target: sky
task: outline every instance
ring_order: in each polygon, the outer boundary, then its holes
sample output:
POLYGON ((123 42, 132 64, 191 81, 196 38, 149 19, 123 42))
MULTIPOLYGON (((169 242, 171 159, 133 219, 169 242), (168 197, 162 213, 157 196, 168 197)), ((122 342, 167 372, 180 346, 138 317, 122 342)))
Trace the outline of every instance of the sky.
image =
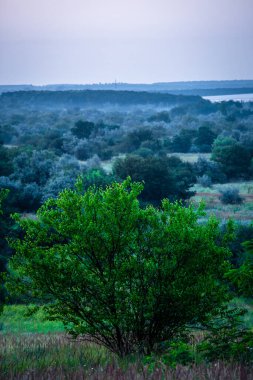
POLYGON ((253 0, 0 0, 0 84, 10 84, 103 83, 119 82, 138 83, 208 80, 253 79, 253 0))

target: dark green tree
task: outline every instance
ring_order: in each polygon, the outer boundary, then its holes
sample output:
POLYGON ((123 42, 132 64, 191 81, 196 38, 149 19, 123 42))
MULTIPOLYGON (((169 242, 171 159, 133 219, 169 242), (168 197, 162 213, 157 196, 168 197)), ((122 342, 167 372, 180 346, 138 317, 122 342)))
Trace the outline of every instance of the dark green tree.
POLYGON ((241 144, 232 138, 228 138, 218 137, 214 142, 212 152, 212 159, 222 165, 223 172, 226 174, 229 179, 244 178, 248 178, 250 172, 251 156, 250 151, 241 144))
POLYGON ((211 150, 212 145, 214 141, 217 136, 217 134, 212 131, 208 126, 203 126, 198 129, 196 139, 195 137, 194 143, 198 148, 200 152, 210 152, 211 150))
POLYGON ((8 190, 6 189, 0 189, 0 214, 1 216, 3 212, 2 208, 2 204, 5 199, 6 198, 8 194, 8 190))
POLYGON ((116 176, 124 180, 128 175, 135 181, 144 181, 145 185, 144 189, 139 198, 144 202, 150 202, 158 205, 163 198, 168 198, 172 200, 179 199, 186 199, 192 195, 189 189, 195 181, 190 165, 183 163, 179 158, 173 157, 169 158, 165 157, 147 157, 145 158, 137 156, 128 156, 124 159, 120 159, 116 161, 113 169, 116 176))
POLYGON ((153 137, 152 131, 149 129, 143 128, 145 129, 141 129, 135 130, 127 134, 123 142, 123 150, 126 152, 132 152, 138 149, 143 142, 148 141, 152 141, 153 137))
POLYGON ((73 135, 80 139, 89 138, 91 134, 96 128, 95 124, 92 122, 79 120, 79 121, 76 122, 73 128, 71 128, 71 131, 73 135))
POLYGON ((180 152, 185 153, 189 152, 190 149, 192 145, 192 141, 195 136, 196 136, 196 132, 195 130, 187 129, 182 129, 179 134, 175 136, 172 140, 171 145, 171 150, 174 152, 180 152))
POLYGON ((150 117, 149 117, 148 121, 153 122, 162 122, 160 121, 167 123, 168 123, 171 121, 170 117, 169 112, 165 111, 160 111, 162 112, 159 112, 155 114, 150 117))
POLYGON ((191 207, 185 208, 181 204, 164 201, 160 210, 150 206, 144 209, 140 208, 137 198, 144 187, 127 179, 121 184, 115 183, 103 190, 92 188, 84 192, 81 180, 77 184, 77 190, 64 190, 57 199, 50 199, 38 210, 36 220, 16 218, 25 233, 24 239, 13 240, 11 244, 16 252, 10 263, 10 272, 7 278, 7 288, 12 294, 25 295, 30 298, 47 304, 46 311, 51 317, 63 322, 67 330, 75 336, 81 335, 85 339, 98 342, 122 357, 133 352, 148 353, 154 350, 157 344, 174 338, 186 331, 188 326, 203 323, 220 312, 222 304, 228 300, 228 285, 223 279, 228 267, 229 250, 221 244, 217 245, 219 234, 218 222, 212 218, 205 224, 199 224, 198 217, 204 213, 202 209, 196 211, 191 207))
POLYGON ((13 166, 12 161, 13 157, 10 154, 9 150, 0 144, 0 176, 6 176, 10 175, 13 171, 13 166))

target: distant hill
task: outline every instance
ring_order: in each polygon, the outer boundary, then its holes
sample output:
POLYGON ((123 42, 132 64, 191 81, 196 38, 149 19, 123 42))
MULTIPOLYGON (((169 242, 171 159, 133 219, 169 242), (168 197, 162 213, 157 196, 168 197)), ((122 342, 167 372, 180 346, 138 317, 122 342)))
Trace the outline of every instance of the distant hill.
POLYGON ((165 82, 149 84, 139 84, 117 83, 109 83, 101 84, 103 83, 93 84, 56 84, 41 86, 36 86, 24 84, 25 85, 0 85, 0 93, 20 91, 65 91, 102 90, 106 91, 110 90, 117 91, 138 91, 155 92, 188 95, 198 95, 202 96, 215 95, 245 94, 249 93, 253 93, 253 80, 231 80, 227 81, 202 81, 180 82, 165 82))
POLYGON ((211 103, 198 96, 188 96, 154 92, 119 91, 107 90, 102 91, 100 90, 78 90, 73 91, 24 91, 8 92, 0 94, 0 106, 14 107, 41 108, 54 108, 61 107, 59 108, 87 107, 97 105, 106 106, 117 105, 121 106, 150 105, 169 105, 198 105, 207 106, 211 103))

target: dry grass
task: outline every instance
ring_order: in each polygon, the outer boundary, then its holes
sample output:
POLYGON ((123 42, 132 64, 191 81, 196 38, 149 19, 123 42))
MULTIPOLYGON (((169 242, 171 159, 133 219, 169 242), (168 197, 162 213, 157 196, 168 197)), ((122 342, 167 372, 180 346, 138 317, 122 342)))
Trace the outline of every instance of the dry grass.
POLYGON ((118 359, 112 354, 105 349, 94 344, 71 340, 65 334, 0 334, 0 380, 7 380, 20 379, 25 380, 43 380, 81 379, 102 380, 142 380, 146 379, 163 380, 219 380, 253 380, 253 368, 248 368, 241 364, 227 364, 220 362, 213 363, 212 365, 200 364, 195 364, 191 366, 185 366, 179 365, 175 368, 169 368, 162 364, 155 366, 144 365, 137 358, 133 358, 127 361, 118 359))

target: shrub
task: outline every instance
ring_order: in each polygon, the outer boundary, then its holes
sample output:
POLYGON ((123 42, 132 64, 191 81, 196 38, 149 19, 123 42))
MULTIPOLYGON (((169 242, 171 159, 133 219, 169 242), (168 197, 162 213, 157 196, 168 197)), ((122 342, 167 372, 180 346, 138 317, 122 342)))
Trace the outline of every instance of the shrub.
POLYGON ((202 157, 199 157, 197 162, 193 165, 195 170, 196 176, 200 177, 204 175, 206 175, 211 179, 212 183, 222 183, 226 182, 226 175, 223 173, 221 165, 219 163, 212 161, 210 161, 202 157))
POLYGON ((182 340, 175 340, 177 341, 170 342, 168 347, 162 352, 157 355, 148 355, 143 358, 143 363, 151 368, 158 368, 162 366, 171 367, 175 368, 176 366, 180 364, 185 366, 191 364, 196 363, 200 357, 198 359, 196 350, 194 350, 194 346, 182 340))
POLYGON ((240 295, 241 294, 246 297, 251 297, 252 299, 253 293, 253 239, 243 243, 247 255, 245 260, 242 265, 238 268, 231 269, 228 274, 228 277, 231 279, 240 295))
POLYGON ((96 128, 94 123, 92 122, 80 120, 76 122, 73 128, 71 128, 71 131, 73 135, 79 139, 89 138, 91 134, 96 128))
POLYGON ((153 151, 151 149, 143 147, 141 147, 133 153, 136 155, 138 155, 144 158, 148 157, 153 155, 153 151))
POLYGON ((204 174, 203 176, 197 177, 197 183, 201 185, 203 187, 211 187, 212 185, 212 181, 210 177, 208 175, 204 174))
POLYGON ((227 187, 229 188, 221 189, 219 190, 221 194, 220 199, 223 204, 240 204, 243 202, 243 198, 241 197, 239 193, 239 189, 234 187, 227 187))
POLYGON ((241 317, 245 312, 244 310, 236 309, 232 309, 226 311, 222 316, 214 320, 208 326, 209 331, 202 343, 200 343, 198 348, 208 360, 213 361, 218 360, 240 362, 253 363, 253 332, 243 327, 241 317))

